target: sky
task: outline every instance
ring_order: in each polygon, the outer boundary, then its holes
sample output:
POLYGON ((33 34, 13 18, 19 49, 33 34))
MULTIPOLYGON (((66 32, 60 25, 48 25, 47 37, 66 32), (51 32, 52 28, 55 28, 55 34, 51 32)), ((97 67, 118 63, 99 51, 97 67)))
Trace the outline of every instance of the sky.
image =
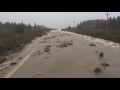
MULTIPOLYGON (((43 25, 50 28, 63 28, 68 27, 68 25, 72 26, 73 28, 74 24, 74 20, 75 21, 75 25, 76 25, 81 22, 83 21, 95 19, 105 19, 108 17, 105 15, 107 12, 0 12, 0 22, 4 22, 3 23, 8 21, 10 22, 14 22, 18 23, 19 21, 19 23, 23 21, 23 23, 27 24, 31 23, 29 24, 34 25, 35 22, 38 25, 43 25)), ((108 12, 110 14, 109 17, 112 16, 110 17, 115 17, 120 16, 120 12, 108 12)))

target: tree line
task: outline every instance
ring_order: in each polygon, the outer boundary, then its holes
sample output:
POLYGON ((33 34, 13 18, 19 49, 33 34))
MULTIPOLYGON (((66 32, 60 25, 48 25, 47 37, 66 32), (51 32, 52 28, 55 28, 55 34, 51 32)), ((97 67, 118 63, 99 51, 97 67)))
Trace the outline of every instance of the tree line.
POLYGON ((31 41, 37 37, 41 37, 42 35, 46 35, 48 31, 49 32, 51 29, 52 28, 43 27, 42 25, 42 27, 39 25, 34 24, 33 27, 30 23, 27 25, 22 22, 20 23, 11 22, 13 23, 7 22, 4 23, 0 22, 0 57, 2 53, 5 53, 10 51, 12 52, 18 49, 22 50, 20 49, 24 47, 22 46, 24 46, 28 43, 33 42, 31 41))
POLYGON ((108 22, 108 30, 106 30, 107 21, 102 19, 93 20, 89 20, 78 23, 76 27, 67 26, 69 27, 66 28, 62 30, 67 31, 68 31, 84 35, 93 36, 91 37, 106 39, 104 40, 108 40, 118 43, 120 43, 120 16, 116 17, 115 19, 115 17, 111 18, 113 17, 109 17, 108 22))
MULTIPOLYGON (((106 26, 107 20, 102 19, 98 19, 96 20, 89 20, 81 22, 77 24, 76 29, 96 29, 105 30, 106 28, 106 26)), ((116 17, 112 17, 114 18, 110 17, 109 16, 108 23, 108 30, 120 30, 120 16, 116 17)), ((69 29, 72 27, 68 26, 69 29)))
POLYGON ((36 25, 34 22, 34 26, 31 26, 30 22, 28 25, 23 23, 24 22, 18 23, 13 22, 9 23, 11 22, 6 22, 4 23, 0 22, 0 30, 6 29, 10 29, 15 31, 16 33, 21 34, 25 32, 26 31, 28 31, 38 29, 40 30, 43 29, 41 30, 45 29, 49 29, 51 28, 44 27, 40 27, 40 25, 36 25))

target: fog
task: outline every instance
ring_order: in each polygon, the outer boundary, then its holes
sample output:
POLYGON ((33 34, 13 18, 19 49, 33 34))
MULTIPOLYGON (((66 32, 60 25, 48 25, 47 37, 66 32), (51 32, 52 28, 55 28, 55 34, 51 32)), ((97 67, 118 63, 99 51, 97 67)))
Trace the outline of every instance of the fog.
MULTIPOLYGON (((0 21, 4 22, 3 23, 8 21, 11 22, 16 22, 16 23, 24 21, 22 22, 26 24, 32 23, 31 24, 31 25, 35 25, 33 24, 35 23, 39 25, 43 25, 47 27, 54 28, 63 28, 68 27, 68 25, 74 26, 74 22, 75 20, 75 25, 78 25, 76 24, 85 20, 98 19, 105 19, 108 17, 105 15, 107 12, 0 12, 0 21)), ((120 12, 108 12, 110 14, 109 17, 111 16, 112 18, 113 16, 116 17, 120 15, 120 12)))

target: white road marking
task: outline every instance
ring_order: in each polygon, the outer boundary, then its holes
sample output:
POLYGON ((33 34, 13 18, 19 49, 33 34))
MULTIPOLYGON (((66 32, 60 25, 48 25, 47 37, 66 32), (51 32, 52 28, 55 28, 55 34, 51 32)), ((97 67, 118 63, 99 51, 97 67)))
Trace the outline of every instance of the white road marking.
POLYGON ((27 61, 30 56, 35 50, 36 49, 32 50, 21 62, 17 65, 19 66, 17 66, 8 73, 4 78, 8 78, 12 76, 10 75, 13 75, 16 70, 20 68, 20 66, 21 66, 27 61))

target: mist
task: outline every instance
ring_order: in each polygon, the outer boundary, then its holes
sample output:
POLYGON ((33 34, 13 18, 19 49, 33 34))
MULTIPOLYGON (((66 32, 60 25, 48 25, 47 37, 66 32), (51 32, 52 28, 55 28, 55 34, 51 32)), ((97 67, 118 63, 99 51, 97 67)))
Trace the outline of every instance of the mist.
MULTIPOLYGON (((10 22, 14 22, 19 23, 23 21, 23 23, 27 24, 31 23, 31 25, 35 25, 33 24, 35 23, 39 25, 43 25, 50 28, 63 28, 68 27, 68 25, 74 26, 74 22, 75 20, 75 25, 78 25, 76 24, 86 20, 97 19, 105 19, 108 17, 105 14, 108 12, 0 12, 0 22, 4 22, 3 23, 8 21, 10 22)), ((112 17, 116 17, 120 15, 120 12, 109 12, 110 15, 109 14, 109 18, 111 16, 112 17)))

